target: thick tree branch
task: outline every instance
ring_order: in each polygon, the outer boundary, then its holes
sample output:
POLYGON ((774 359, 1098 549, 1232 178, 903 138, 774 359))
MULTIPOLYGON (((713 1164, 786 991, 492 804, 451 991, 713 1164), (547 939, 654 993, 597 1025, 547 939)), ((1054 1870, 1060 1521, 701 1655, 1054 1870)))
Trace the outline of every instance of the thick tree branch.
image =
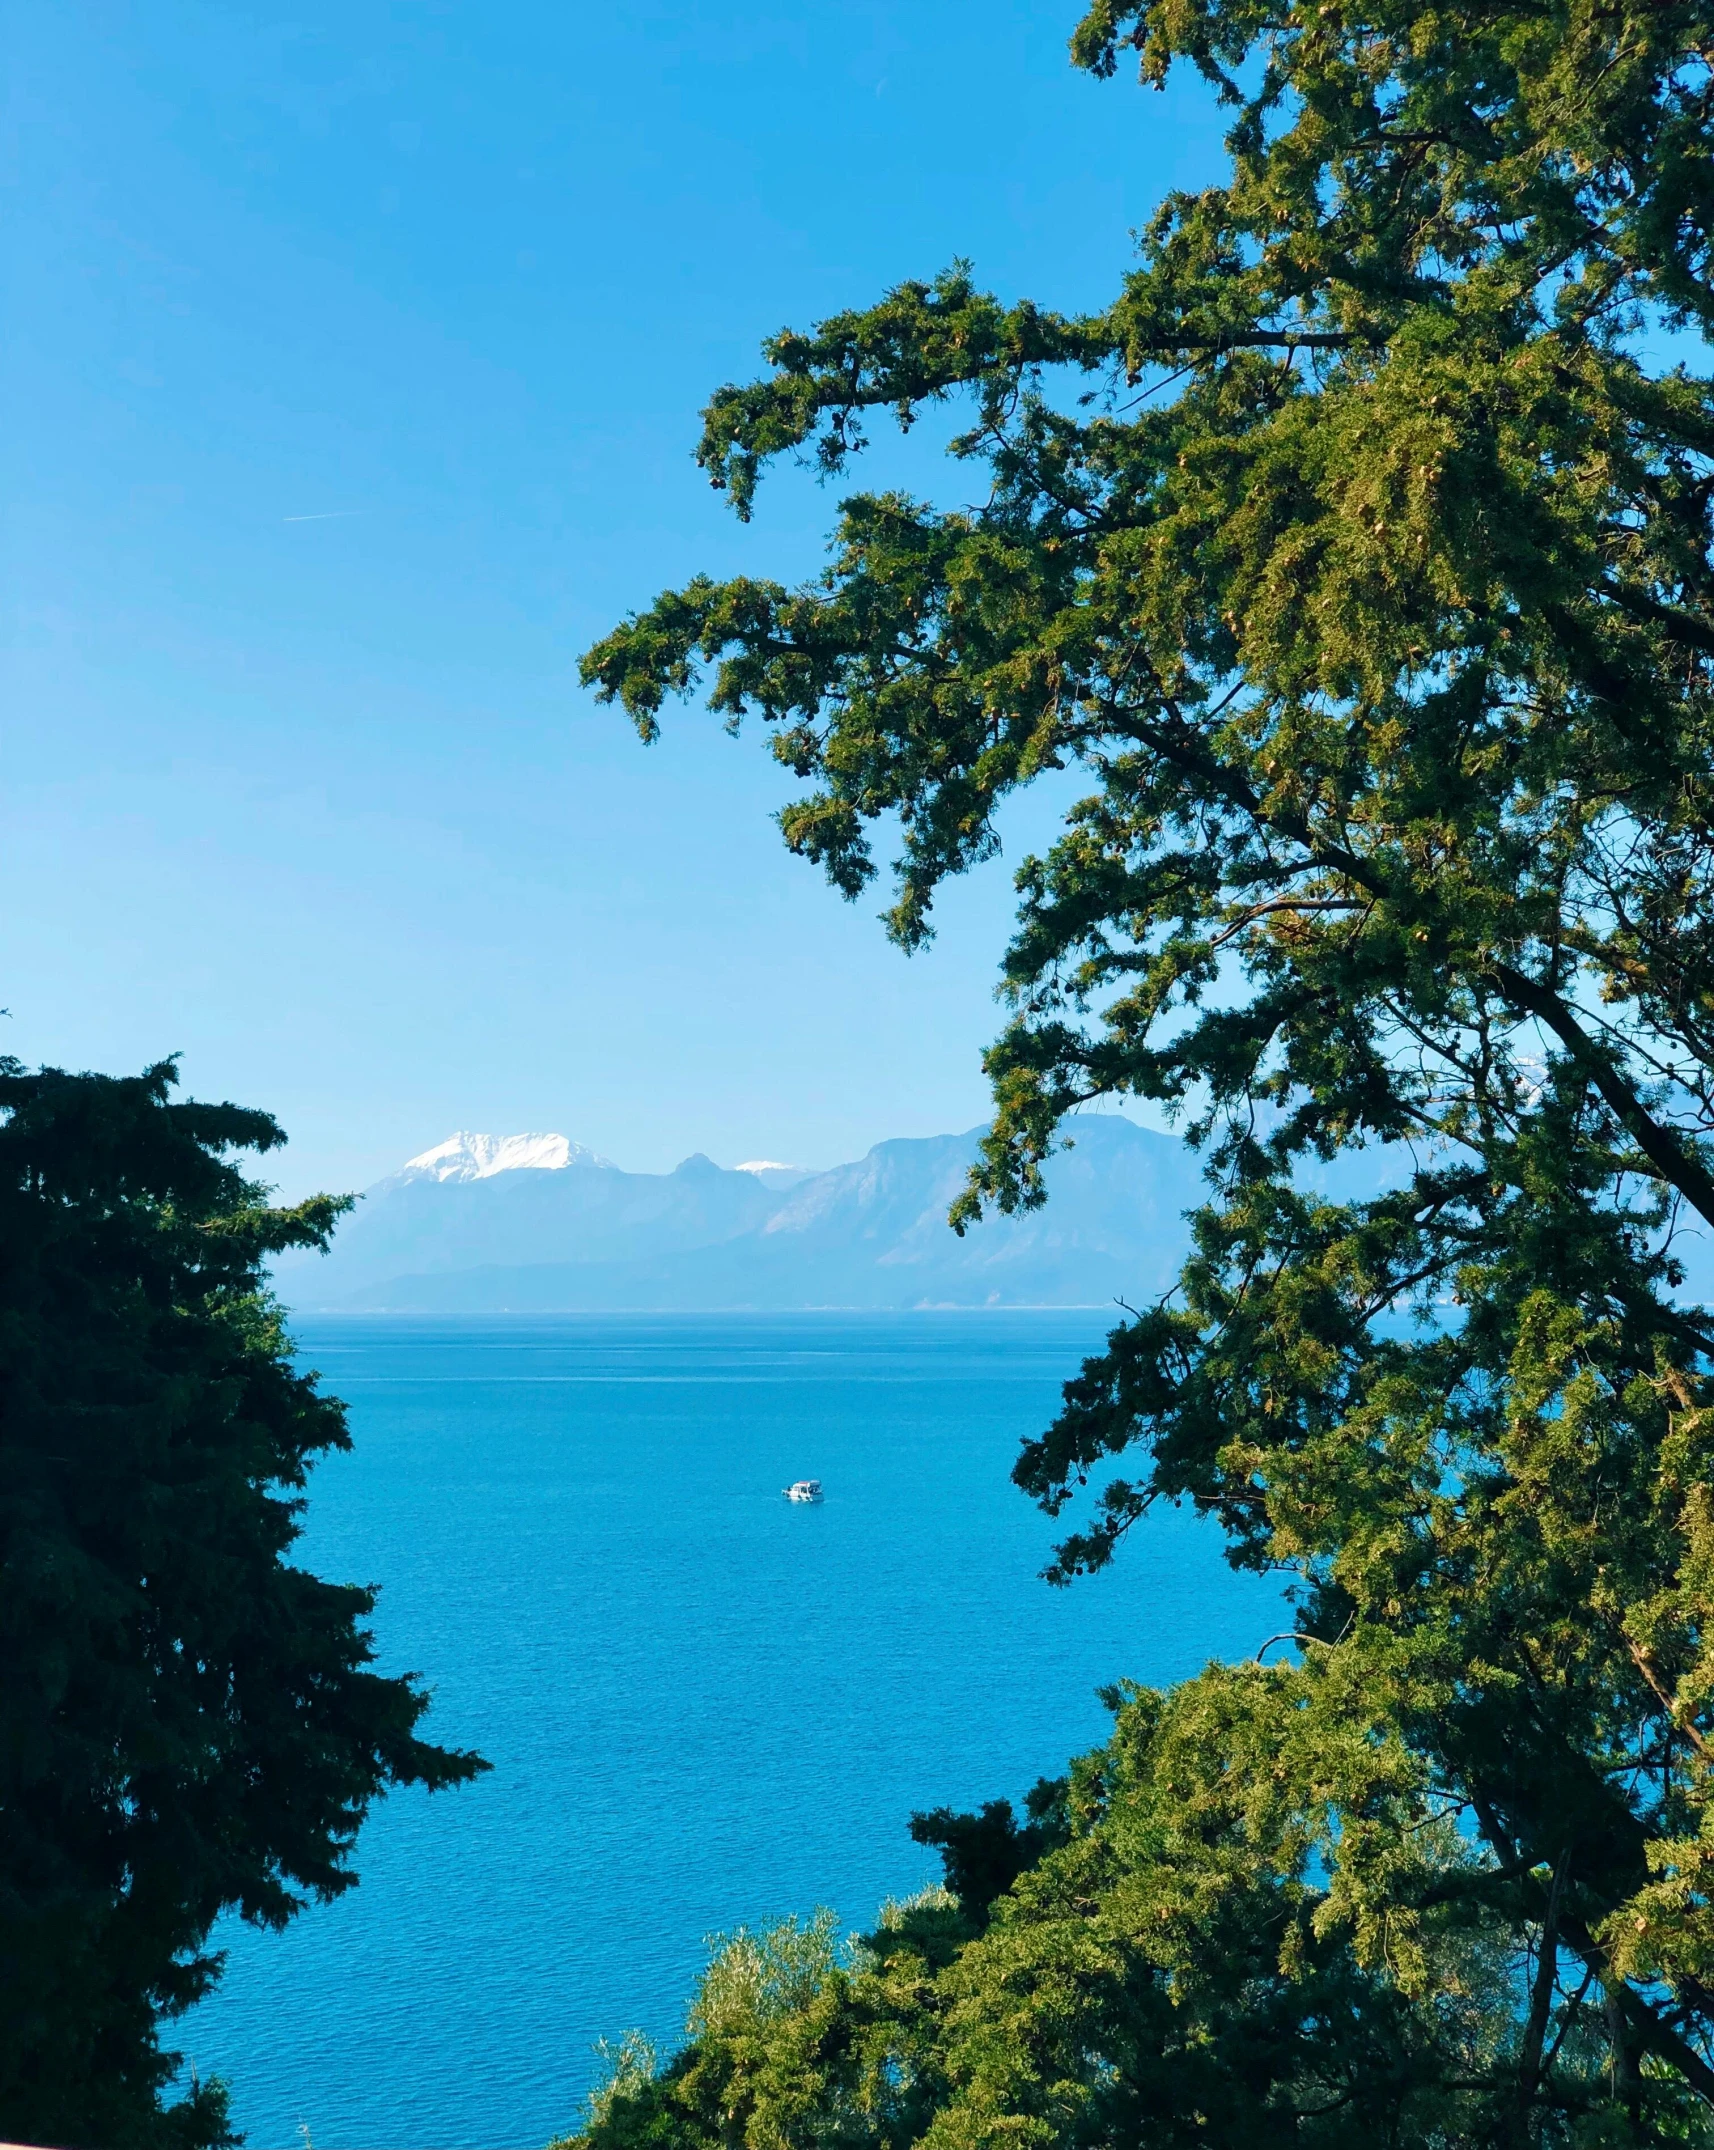
POLYGON ((1618 1070, 1611 1055, 1587 1034, 1560 996, 1512 965, 1496 961, 1489 968, 1501 991, 1514 1006, 1542 1021, 1566 1049, 1652 1165, 1710 1224, 1714 1224, 1714 1177, 1676 1135, 1652 1116, 1618 1070))
POLYGON ((1673 2067, 1706 2102, 1714 2106, 1714 2069, 1689 2041, 1673 2030, 1633 1988, 1607 1970, 1607 1955, 1582 1922, 1569 1915, 1562 1915, 1559 1927, 1565 1939, 1602 1982, 1613 2003, 1642 2046, 1673 2067))
POLYGON ((1598 593, 1634 617, 1659 625, 1673 642, 1706 654, 1714 654, 1714 627, 1696 616, 1658 600, 1645 592, 1604 580, 1597 587, 1598 593))

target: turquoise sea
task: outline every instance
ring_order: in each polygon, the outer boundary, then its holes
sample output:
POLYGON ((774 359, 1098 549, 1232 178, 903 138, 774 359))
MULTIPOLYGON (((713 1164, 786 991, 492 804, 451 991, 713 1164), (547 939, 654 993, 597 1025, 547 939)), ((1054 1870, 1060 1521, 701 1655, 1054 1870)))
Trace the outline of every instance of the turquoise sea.
POLYGON ((385 1668, 421 1670, 435 1689, 430 1735, 483 1750, 494 1773, 452 1795, 400 1794, 374 1811, 358 1847, 361 1886, 275 1935, 228 1926, 226 1979, 173 2039, 201 2074, 224 2074, 252 2150, 530 2150, 577 2123, 600 2038, 636 2026, 670 2047, 710 1934, 827 1904, 852 1928, 939 1871, 905 1831, 911 1810, 1019 1794, 1105 1734, 1097 1686, 1122 1676, 1162 1683, 1251 1650, 1279 1623, 1276 1586, 1226 1568, 1216 1533, 1184 1513, 1152 1516, 1108 1573, 1061 1592, 1037 1580, 1055 1529, 1007 1481, 1018 1439, 1048 1422, 1062 1381, 1110 1323, 1102 1312, 598 1317, 477 1321, 319 1320, 300 1325, 303 1355, 350 1404, 355 1450, 316 1471, 303 1558, 325 1576, 381 1585, 377 1630, 385 1668), (824 1480, 822 1506, 788 1505, 780 1489, 801 1475, 824 1480))

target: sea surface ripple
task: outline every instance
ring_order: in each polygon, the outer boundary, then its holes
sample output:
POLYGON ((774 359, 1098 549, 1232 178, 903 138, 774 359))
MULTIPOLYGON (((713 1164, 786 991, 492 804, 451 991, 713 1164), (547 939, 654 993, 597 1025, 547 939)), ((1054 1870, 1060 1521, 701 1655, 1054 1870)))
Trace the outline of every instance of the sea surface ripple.
POLYGON ((1098 1686, 1124 1676, 1159 1685, 1254 1648, 1280 1622, 1277 1586, 1226 1567, 1216 1532, 1187 1514, 1161 1510, 1133 1533, 1113 1570, 1063 1591, 1038 1580, 1055 1530, 1007 1481, 1018 1442, 1052 1418, 1060 1385, 1113 1320, 1106 1311, 304 1321, 304 1357, 349 1404, 355 1448, 317 1468, 300 1558, 325 1577, 381 1585, 376 1630, 383 1669, 421 1671, 435 1690, 427 1735, 483 1751, 494 1772, 457 1793, 396 1795, 374 1810, 357 1849, 361 1886, 274 1935, 227 1923, 222 1986, 172 2033, 189 2066, 225 2077, 251 2150, 529 2150, 577 2124, 600 2038, 636 2025, 670 2048, 711 1934, 827 1904, 853 1929, 939 1871, 905 1831, 911 1810, 1013 1796, 1105 1736, 1098 1686), (780 1489, 805 1475, 824 1481, 822 1506, 791 1506, 780 1489))

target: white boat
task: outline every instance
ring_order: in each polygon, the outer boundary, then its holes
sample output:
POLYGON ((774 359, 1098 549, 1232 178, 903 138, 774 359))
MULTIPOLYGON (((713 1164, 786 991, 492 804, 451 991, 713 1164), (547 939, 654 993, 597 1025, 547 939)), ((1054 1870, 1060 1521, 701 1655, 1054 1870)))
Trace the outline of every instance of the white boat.
POLYGON ((821 1483, 818 1479, 800 1479, 784 1489, 784 1497, 790 1501, 802 1503, 817 1503, 823 1499, 821 1483))

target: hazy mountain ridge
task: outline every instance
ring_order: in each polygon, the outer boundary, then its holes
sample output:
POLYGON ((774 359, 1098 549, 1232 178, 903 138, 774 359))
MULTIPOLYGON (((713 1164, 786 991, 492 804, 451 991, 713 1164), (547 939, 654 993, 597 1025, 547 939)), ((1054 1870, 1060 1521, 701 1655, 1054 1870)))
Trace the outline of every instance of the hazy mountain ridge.
POLYGON ((1170 1283, 1186 1245, 1182 1213, 1200 1197, 1198 1164, 1178 1141, 1105 1115, 1076 1122, 1071 1147, 1048 1165, 1049 1204, 1019 1217, 989 1217, 959 1239, 944 1220, 976 1154, 981 1132, 878 1143, 864 1158, 804 1177, 719 1167, 698 1154, 667 1174, 630 1174, 561 1138, 458 1138, 372 1188, 338 1234, 331 1255, 282 1262, 278 1281, 287 1301, 307 1310, 459 1312, 1096 1304, 1158 1293, 1170 1283), (516 1164, 473 1171, 418 1169, 464 1143, 481 1162, 512 1142, 516 1164))

